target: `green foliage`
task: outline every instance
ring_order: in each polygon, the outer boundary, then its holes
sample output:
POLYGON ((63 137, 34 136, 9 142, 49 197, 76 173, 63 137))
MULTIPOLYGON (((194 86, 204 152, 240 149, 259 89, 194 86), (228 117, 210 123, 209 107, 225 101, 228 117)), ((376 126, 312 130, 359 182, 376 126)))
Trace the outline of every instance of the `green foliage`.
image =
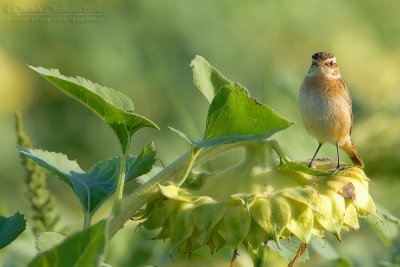
MULTIPOLYGON (((26 197, 30 205, 31 209, 29 216, 29 218, 32 222, 31 226, 33 231, 37 237, 40 232, 53 231, 59 219, 59 216, 54 209, 55 205, 54 197, 47 188, 46 180, 46 176, 43 169, 37 164, 30 159, 21 155, 20 156, 22 165, 24 166, 27 173, 26 175, 25 182, 27 186, 27 192, 26 197)), ((20 146, 28 148, 32 147, 31 141, 25 132, 23 125, 22 116, 20 113, 16 113, 16 121, 17 143, 20 146)))
POLYGON ((7 217, 0 216, 0 249, 6 246, 16 239, 25 229, 26 227, 26 221, 23 215, 18 212, 13 215, 12 216, 7 218, 7 217))
MULTIPOLYGON (((84 172, 79 166, 76 161, 70 161, 65 154, 23 148, 19 148, 20 152, 27 157, 33 160, 53 174, 70 187, 79 199, 82 205, 84 212, 88 214, 93 214, 100 206, 115 190, 117 185, 121 160, 117 157, 96 163, 88 172, 84 172)), ((155 161, 155 152, 153 144, 150 143, 145 146, 137 157, 128 156, 126 164, 126 175, 125 182, 129 181, 150 171, 155 161)))
POLYGON ((39 252, 43 252, 50 249, 55 246, 62 242, 65 238, 65 236, 60 234, 56 232, 44 232, 39 235, 37 239, 36 247, 39 252))
POLYGON ((269 137, 273 134, 286 128, 292 125, 292 123, 280 117, 268 106, 259 103, 254 99, 252 99, 246 89, 237 84, 229 84, 221 88, 214 98, 210 106, 208 113, 205 133, 203 139, 195 146, 204 147, 220 144, 225 144, 239 141, 265 139, 269 137))
POLYGON ((40 67, 34 67, 30 66, 30 68, 40 74, 62 91, 69 96, 77 100, 97 114, 101 118, 112 127, 120 142, 123 154, 128 150, 131 138, 131 137, 135 132, 144 127, 149 127, 158 129, 157 125, 148 119, 137 114, 133 113, 134 107, 132 101, 122 93, 106 87, 104 87, 80 77, 73 78, 62 75, 58 70, 52 69, 51 70, 40 67))
POLYGON ((215 68, 208 63, 204 58, 200 56, 196 56, 194 60, 190 64, 193 70, 193 80, 195 84, 207 99, 211 103, 214 97, 220 90, 222 88, 226 85, 231 83, 233 83, 226 78, 215 68))
POLYGON ((203 138, 198 142, 194 142, 184 134, 174 129, 173 130, 190 142, 193 146, 202 148, 211 146, 231 143, 240 141, 265 139, 277 132, 285 129, 292 125, 292 123, 278 116, 269 106, 258 103, 255 99, 251 98, 248 90, 239 84, 233 83, 223 76, 217 69, 212 66, 202 57, 196 56, 191 65, 193 72, 194 81, 199 89, 211 103, 208 112, 205 132, 203 138))
MULTIPOLYGON (((155 149, 151 142, 135 157, 127 155, 133 133, 144 127, 159 128, 152 121, 134 113, 132 101, 121 93, 89 81, 81 77, 73 78, 63 76, 56 70, 30 67, 66 94, 89 108, 112 127, 120 142, 123 155, 95 163, 87 173, 81 169, 76 161, 71 161, 64 154, 31 149, 18 119, 19 145, 19 150, 31 167, 30 177, 38 170, 32 160, 47 170, 70 187, 79 199, 85 215, 84 230, 68 237, 55 232, 46 232, 39 235, 36 246, 41 253, 28 266, 106 266, 102 261, 108 241, 131 218, 142 219, 142 225, 149 230, 162 229, 154 239, 170 238, 172 250, 191 253, 207 244, 214 253, 226 245, 235 250, 243 244, 250 252, 254 263, 261 266, 263 260, 264 244, 291 262, 288 266, 293 266, 297 259, 304 261, 310 257, 306 248, 313 235, 325 239, 325 232, 331 232, 339 238, 342 229, 359 228, 358 218, 370 213, 378 217, 368 189, 369 180, 361 170, 354 168, 333 175, 326 171, 328 166, 322 161, 317 170, 308 168, 301 162, 291 162, 283 153, 276 141, 263 141, 275 133, 291 126, 291 122, 279 116, 268 106, 256 101, 245 87, 226 78, 203 58, 198 55, 191 63, 194 83, 210 103, 203 135, 197 143, 178 131, 174 130, 192 144, 190 151, 159 171, 152 178, 123 194, 124 183, 149 172, 155 162, 155 149), (197 172, 185 183, 187 177, 195 166, 201 166, 217 155, 236 147, 245 147, 245 159, 239 164, 214 172, 197 172), (91 216, 115 190, 116 199, 109 218, 90 227, 91 216), (271 147, 280 157, 279 167, 276 161, 271 147), (290 239, 289 243, 279 241, 283 239, 290 239)), ((313 249, 328 259, 344 266, 350 264, 330 247, 324 250, 317 246, 313 249)), ((32 199, 37 188, 45 187, 43 172, 32 192, 32 199)), ((393 217, 387 217, 398 223, 393 217)))
POLYGON ((45 266, 60 267, 68 267, 72 266, 77 267, 95 267, 100 265, 105 251, 107 241, 106 234, 106 220, 103 220, 87 229, 77 233, 67 238, 60 244, 38 255, 29 265, 29 267, 41 267, 45 266))

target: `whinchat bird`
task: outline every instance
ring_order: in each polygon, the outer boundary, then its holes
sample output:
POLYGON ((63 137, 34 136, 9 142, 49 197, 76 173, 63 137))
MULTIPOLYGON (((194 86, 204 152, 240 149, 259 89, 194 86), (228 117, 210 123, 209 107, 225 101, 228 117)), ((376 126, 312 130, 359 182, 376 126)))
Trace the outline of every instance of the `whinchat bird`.
POLYGON ((363 168, 364 166, 363 162, 352 142, 350 137, 352 128, 352 104, 350 94, 345 82, 341 76, 338 66, 336 62, 336 58, 333 54, 325 52, 318 52, 312 55, 312 64, 304 80, 301 85, 299 96, 299 103, 303 121, 306 129, 310 134, 318 140, 319 144, 315 153, 308 166, 310 167, 323 143, 331 143, 336 145, 337 157, 337 165, 335 172, 339 169, 340 165, 339 152, 339 147, 345 151, 356 166, 363 168))

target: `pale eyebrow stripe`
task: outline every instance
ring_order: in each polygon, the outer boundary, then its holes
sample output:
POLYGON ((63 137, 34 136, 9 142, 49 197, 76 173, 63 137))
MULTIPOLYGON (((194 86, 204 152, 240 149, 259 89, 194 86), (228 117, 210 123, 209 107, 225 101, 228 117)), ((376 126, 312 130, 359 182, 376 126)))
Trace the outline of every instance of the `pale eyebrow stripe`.
POLYGON ((334 61, 332 62, 336 63, 336 57, 331 57, 333 58, 329 58, 323 61, 323 63, 329 62, 330 61, 334 61))

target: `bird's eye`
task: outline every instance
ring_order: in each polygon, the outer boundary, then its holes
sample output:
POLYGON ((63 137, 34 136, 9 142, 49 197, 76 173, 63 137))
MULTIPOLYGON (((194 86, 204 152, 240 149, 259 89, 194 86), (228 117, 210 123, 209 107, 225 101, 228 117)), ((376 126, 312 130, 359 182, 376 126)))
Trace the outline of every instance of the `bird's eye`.
POLYGON ((315 54, 311 57, 315 60, 317 60, 318 57, 317 54, 315 54))
POLYGON ((334 64, 334 61, 330 61, 329 64, 330 66, 334 66, 335 62, 334 64))

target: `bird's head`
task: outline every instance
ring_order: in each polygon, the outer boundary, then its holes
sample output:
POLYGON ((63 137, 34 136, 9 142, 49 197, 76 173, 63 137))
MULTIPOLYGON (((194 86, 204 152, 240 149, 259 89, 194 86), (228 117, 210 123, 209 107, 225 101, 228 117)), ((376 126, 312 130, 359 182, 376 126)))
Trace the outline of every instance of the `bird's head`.
POLYGON ((329 76, 333 76, 335 78, 339 78, 340 76, 339 68, 337 64, 336 63, 336 58, 333 54, 326 52, 317 52, 312 55, 312 64, 309 72, 324 74, 329 76))

